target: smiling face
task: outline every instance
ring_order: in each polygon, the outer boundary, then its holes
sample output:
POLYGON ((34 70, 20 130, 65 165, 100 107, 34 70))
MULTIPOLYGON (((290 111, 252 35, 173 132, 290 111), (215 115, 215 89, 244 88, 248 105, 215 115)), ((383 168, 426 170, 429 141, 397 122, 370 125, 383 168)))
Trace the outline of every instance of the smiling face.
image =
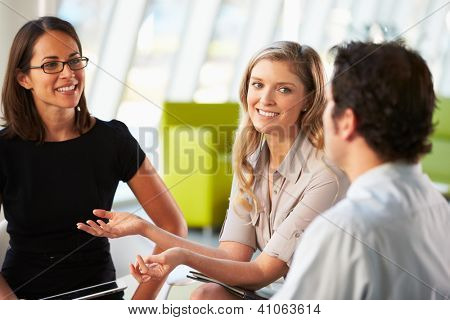
POLYGON ((301 110, 304 108, 305 100, 304 87, 297 75, 292 72, 289 63, 284 61, 274 61, 267 59, 263 59, 256 63, 251 72, 249 81, 247 99, 248 110, 249 116, 256 130, 264 134, 291 135, 296 135, 299 129, 299 118, 301 110))
MULTIPOLYGON (((73 109, 79 104, 80 98, 84 89, 85 75, 83 69, 74 71, 66 64, 62 72, 53 74, 44 73, 41 68, 28 70, 26 73, 19 72, 17 79, 20 85, 31 91, 36 108, 40 111, 47 112, 50 108, 55 110, 68 109, 73 109)), ((46 31, 36 42, 33 49, 33 55, 30 62, 30 66, 40 66, 44 63, 55 61, 67 61, 77 57, 81 57, 76 41, 66 33, 59 31, 46 31)))

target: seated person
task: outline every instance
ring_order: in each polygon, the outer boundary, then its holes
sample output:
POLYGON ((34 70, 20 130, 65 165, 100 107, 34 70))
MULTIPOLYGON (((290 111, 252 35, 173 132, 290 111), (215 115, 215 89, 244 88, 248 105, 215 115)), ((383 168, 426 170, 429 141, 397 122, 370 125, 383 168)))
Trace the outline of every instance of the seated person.
POLYGON ((428 138, 433 129, 432 117, 435 106, 435 96, 431 74, 424 60, 415 52, 397 43, 390 42, 381 44, 353 42, 336 48, 335 68, 332 80, 327 92, 328 103, 324 115, 325 143, 328 154, 348 175, 352 182, 345 199, 316 219, 307 229, 302 242, 297 249, 293 263, 284 285, 273 299, 448 299, 450 292, 450 245, 449 241, 450 213, 448 202, 434 189, 428 177, 421 170, 419 159, 432 149, 428 138))
MULTIPOLYGON (((55 17, 44 17, 28 22, 19 30, 12 44, 2 92, 2 104, 6 129, 0 130, 0 209, 3 205, 10 241, 0 275, 0 298, 38 299, 115 280, 116 276, 108 239, 95 238, 75 228, 76 221, 87 220, 95 207, 111 208, 119 181, 126 182, 151 219, 160 227, 183 236, 188 232, 181 212, 165 186, 154 170, 150 162, 125 125, 117 120, 105 121, 90 116, 85 97, 85 69, 89 60, 82 55, 82 46, 74 27, 68 22, 55 17), (148 201, 159 195, 155 201, 148 201)), ((155 296, 163 283, 158 280, 137 288, 134 298, 155 296)), ((107 298, 120 298, 123 293, 118 293, 107 298)))
MULTIPOLYGON (((233 151, 234 169, 235 175, 230 200, 230 205, 218 248, 209 248, 174 236, 130 214, 95 211, 98 217, 111 219, 109 223, 89 221, 88 225, 79 223, 79 228, 94 235, 114 237, 130 234, 140 234, 152 240, 160 247, 168 250, 160 256, 146 258, 147 263, 164 258, 165 269, 157 278, 166 275, 179 264, 186 264, 213 278, 228 284, 254 289, 259 289, 286 275, 296 246, 300 241, 303 230, 317 215, 330 207, 344 195, 348 185, 348 179, 340 170, 328 163, 323 154, 322 112, 325 106, 323 68, 318 54, 312 49, 294 42, 276 42, 264 48, 251 59, 241 83, 240 96, 243 114, 233 151), (263 252, 251 262, 253 253, 257 248, 263 252)), ((192 299, 231 299, 235 297, 218 284, 204 284, 191 295, 192 299)), ((145 282, 150 279, 142 267, 142 277, 138 268, 132 267, 132 272, 140 281, 145 282)))

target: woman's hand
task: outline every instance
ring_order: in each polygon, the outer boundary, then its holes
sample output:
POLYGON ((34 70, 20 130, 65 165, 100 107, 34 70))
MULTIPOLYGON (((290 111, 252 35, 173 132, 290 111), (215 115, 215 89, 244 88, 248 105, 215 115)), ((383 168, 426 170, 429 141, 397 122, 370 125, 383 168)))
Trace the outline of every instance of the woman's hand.
POLYGON ((136 265, 130 264, 130 271, 133 276, 138 282, 143 283, 148 281, 153 278, 154 279, 161 279, 167 277, 173 269, 179 265, 184 263, 186 253, 186 249, 178 248, 171 248, 158 255, 151 255, 144 259, 139 255, 137 257, 136 265))
POLYGON ((150 224, 141 218, 133 214, 125 212, 113 212, 97 209, 93 211, 94 215, 100 218, 104 218, 110 220, 106 223, 99 219, 95 223, 93 220, 89 220, 85 223, 77 223, 77 228, 97 237, 101 237, 116 238, 131 235, 142 234, 144 229, 150 224))

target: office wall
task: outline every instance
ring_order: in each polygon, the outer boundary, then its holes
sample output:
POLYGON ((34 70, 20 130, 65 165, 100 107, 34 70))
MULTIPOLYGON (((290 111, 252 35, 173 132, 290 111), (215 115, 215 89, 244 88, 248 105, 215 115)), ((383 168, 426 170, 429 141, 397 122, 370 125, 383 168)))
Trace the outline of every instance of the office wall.
POLYGON ((35 19, 39 16, 53 14, 57 13, 57 8, 59 1, 55 0, 37 0, 33 1, 27 0, 2 0, 0 3, 0 77, 0 83, 3 84, 4 74, 6 69, 10 47, 14 37, 17 32, 23 24, 30 20, 35 19))

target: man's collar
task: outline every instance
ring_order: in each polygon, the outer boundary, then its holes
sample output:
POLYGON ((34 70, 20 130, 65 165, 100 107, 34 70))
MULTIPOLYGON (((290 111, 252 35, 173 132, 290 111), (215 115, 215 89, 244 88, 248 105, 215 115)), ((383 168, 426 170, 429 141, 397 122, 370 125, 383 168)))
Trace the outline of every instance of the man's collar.
POLYGON ((414 164, 410 164, 400 161, 394 162, 387 162, 372 168, 356 178, 352 183, 350 187, 347 192, 347 196, 357 192, 362 189, 368 188, 369 189, 381 182, 386 182, 390 180, 404 179, 406 177, 410 177, 418 174, 422 174, 422 169, 420 163, 414 164))

